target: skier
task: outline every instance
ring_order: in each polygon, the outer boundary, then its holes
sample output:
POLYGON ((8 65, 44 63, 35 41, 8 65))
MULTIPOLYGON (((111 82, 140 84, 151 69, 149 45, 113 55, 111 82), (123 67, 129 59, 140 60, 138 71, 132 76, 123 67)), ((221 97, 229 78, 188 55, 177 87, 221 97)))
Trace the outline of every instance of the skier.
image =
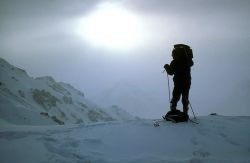
POLYGON ((191 84, 191 68, 193 65, 193 60, 192 62, 193 55, 192 50, 188 45, 180 44, 176 44, 173 49, 172 54, 173 59, 170 64, 165 64, 164 67, 168 74, 170 75, 174 75, 173 79, 174 83, 174 89, 173 89, 171 102, 170 108, 170 112, 172 112, 176 111, 176 107, 179 100, 182 95, 183 112, 187 119, 188 119, 189 92, 191 84))

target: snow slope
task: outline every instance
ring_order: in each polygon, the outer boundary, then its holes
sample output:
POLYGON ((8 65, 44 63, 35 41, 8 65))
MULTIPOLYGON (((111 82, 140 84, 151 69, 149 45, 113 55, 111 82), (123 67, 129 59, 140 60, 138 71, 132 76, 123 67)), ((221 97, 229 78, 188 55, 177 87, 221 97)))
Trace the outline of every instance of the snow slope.
POLYGON ((169 122, 161 121, 159 127, 154 127, 152 120, 141 120, 122 122, 116 122, 98 123, 87 125, 43 126, 2 126, 0 129, 0 162, 9 163, 18 163, 22 162, 29 163, 45 162, 56 163, 117 163, 163 163, 167 162, 178 163, 184 163, 188 162, 193 163, 250 163, 250 117, 209 116, 198 118, 199 125, 190 122, 176 124, 169 122))
MULTIPOLYGON (((113 87, 104 91, 98 96, 93 97, 92 99, 96 102, 102 106, 109 106, 113 104, 119 105, 120 106, 130 113, 139 117, 150 118, 155 117, 159 117, 159 112, 153 112, 152 109, 157 109, 162 111, 162 109, 167 109, 163 107, 162 108, 162 104, 160 98, 163 98, 158 96, 151 92, 146 91, 130 83, 129 83, 122 81, 117 83, 113 86, 113 87)), ((167 110, 163 110, 164 113, 167 110)))
POLYGON ((83 92, 79 91, 69 84, 61 82, 57 82, 51 77, 47 76, 34 79, 28 75, 25 71, 10 64, 0 57, 0 125, 4 123, 30 125, 39 125, 58 124, 87 123, 104 121, 121 120, 135 119, 134 117, 117 107, 116 109, 110 108, 101 108, 86 98, 83 92))

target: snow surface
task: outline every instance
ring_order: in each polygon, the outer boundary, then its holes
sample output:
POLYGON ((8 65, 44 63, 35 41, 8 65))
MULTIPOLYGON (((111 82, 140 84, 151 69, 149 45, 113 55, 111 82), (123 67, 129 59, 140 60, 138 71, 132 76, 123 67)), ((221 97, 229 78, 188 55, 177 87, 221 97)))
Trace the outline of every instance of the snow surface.
POLYGON ((250 117, 209 116, 198 117, 199 124, 195 124, 191 122, 174 124, 174 123, 159 120, 160 126, 155 128, 152 120, 134 120, 134 121, 95 123, 87 125, 69 125, 31 126, 9 125, 7 124, 0 126, 0 162, 5 163, 18 163, 22 162, 29 163, 45 162, 56 163, 135 163, 164 163, 168 162, 179 163, 184 163, 188 162, 193 163, 249 163, 250 161, 250 117))

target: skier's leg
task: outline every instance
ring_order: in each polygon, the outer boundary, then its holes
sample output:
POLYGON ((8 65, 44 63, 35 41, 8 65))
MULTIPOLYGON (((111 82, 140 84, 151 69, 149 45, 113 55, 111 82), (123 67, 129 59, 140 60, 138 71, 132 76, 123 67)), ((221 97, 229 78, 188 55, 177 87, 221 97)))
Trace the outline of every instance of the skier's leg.
POLYGON ((186 95, 182 94, 182 99, 183 107, 183 111, 186 115, 188 113, 188 109, 189 109, 188 105, 189 103, 188 96, 185 94, 186 95))
POLYGON ((171 106, 170 110, 171 109, 172 110, 176 110, 176 107, 181 95, 181 91, 179 86, 176 84, 175 84, 172 95, 171 106))
POLYGON ((189 93, 190 85, 189 84, 185 86, 182 91, 182 97, 183 111, 185 114, 189 114, 188 113, 189 106, 188 108, 189 102, 189 93))

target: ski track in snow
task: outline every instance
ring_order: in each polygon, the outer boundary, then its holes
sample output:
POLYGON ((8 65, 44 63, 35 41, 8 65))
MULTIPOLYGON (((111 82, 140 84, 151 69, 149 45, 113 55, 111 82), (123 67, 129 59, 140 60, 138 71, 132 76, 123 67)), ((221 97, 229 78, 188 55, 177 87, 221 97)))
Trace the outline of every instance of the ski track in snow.
POLYGON ((153 127, 153 120, 145 120, 105 123, 99 123, 88 125, 54 126, 44 126, 27 128, 23 127, 0 127, 0 162, 8 163, 23 162, 28 162, 77 163, 112 163, 121 162, 136 163, 141 162, 146 163, 157 162, 176 162, 180 163, 184 162, 195 163, 218 162, 235 162, 244 163, 250 162, 250 126, 249 128, 250 117, 234 117, 212 116, 198 118, 199 124, 189 123, 183 123, 175 124, 170 122, 160 121, 160 127, 153 127))

